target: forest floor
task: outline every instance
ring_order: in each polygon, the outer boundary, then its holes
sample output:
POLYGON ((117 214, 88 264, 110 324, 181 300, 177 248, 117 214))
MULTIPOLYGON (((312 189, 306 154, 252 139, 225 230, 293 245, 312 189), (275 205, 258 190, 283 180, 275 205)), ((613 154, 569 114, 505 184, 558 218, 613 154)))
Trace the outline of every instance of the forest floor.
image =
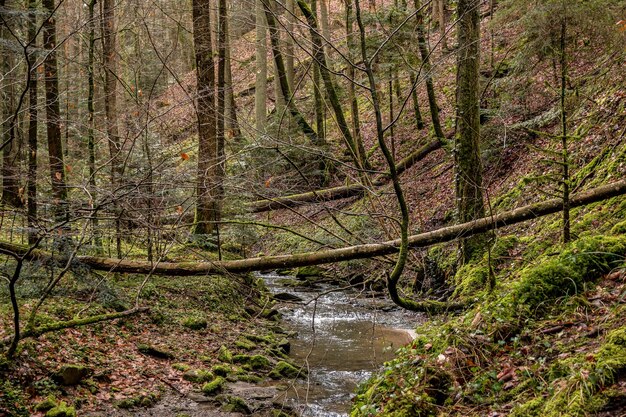
MULTIPOLYGON (((263 296, 253 278, 208 276, 204 277, 170 278, 154 277, 141 290, 141 303, 149 308, 148 312, 113 321, 51 333, 34 340, 23 340, 16 361, 2 364, 1 372, 11 378, 3 379, 0 400, 0 414, 11 416, 42 416, 63 402, 74 407, 80 415, 101 416, 150 415, 168 416, 227 415, 253 411, 257 415, 278 415, 284 405, 272 403, 277 388, 257 386, 279 365, 286 367, 288 347, 285 331, 278 326, 270 300, 263 296)), ((120 310, 133 301, 144 277, 130 276, 116 279, 105 297, 100 297, 72 288, 60 286, 41 313, 41 321, 72 318, 87 309, 109 308, 116 304, 120 310)), ((2 328, 9 328, 9 305, 2 304, 2 328)), ((276 379, 286 378, 294 375, 282 375, 278 373, 271 376, 276 379)))

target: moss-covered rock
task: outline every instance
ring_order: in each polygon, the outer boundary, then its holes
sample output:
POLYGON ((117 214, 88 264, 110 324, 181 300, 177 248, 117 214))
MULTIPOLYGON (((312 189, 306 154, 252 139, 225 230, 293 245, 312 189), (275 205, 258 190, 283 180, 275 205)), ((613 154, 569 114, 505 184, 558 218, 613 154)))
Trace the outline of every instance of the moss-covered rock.
POLYGON ((174 363, 173 365, 172 363, 172 368, 179 371, 184 372, 189 370, 190 368, 191 367, 187 364, 183 363, 174 363))
POLYGON ((251 369, 256 370, 266 369, 270 367, 270 362, 268 358, 262 355, 237 355, 233 356, 233 363, 238 363, 251 369))
POLYGON ((55 397, 51 395, 44 400, 40 402, 34 407, 36 412, 37 411, 42 411, 44 412, 49 410, 57 406, 57 401, 55 397))
POLYGON ((65 402, 61 402, 61 403, 48 411, 45 415, 47 417, 76 417, 76 411, 74 407, 68 406, 65 402))
POLYGON ((233 360, 233 356, 229 349, 226 346, 222 345, 219 350, 218 353, 218 359, 222 362, 228 363, 232 363, 233 360))
POLYGON ((204 370, 189 370, 183 374, 183 379, 184 379, 190 382, 197 383, 201 383, 214 380, 214 376, 211 372, 204 370))
POLYGON ((183 326, 192 330, 199 330, 206 329, 208 325, 207 319, 205 317, 195 316, 189 316, 191 317, 186 317, 182 322, 183 326))
POLYGON ((260 383, 264 379, 254 374, 238 374, 240 375, 236 375, 236 380, 249 383, 255 384, 260 383))
POLYGON ((306 376, 306 369, 299 369, 291 364, 285 361, 279 361, 268 375, 270 378, 277 379, 286 378, 293 379, 298 377, 302 377, 306 376))
POLYGON ((222 404, 221 410, 225 412, 241 413, 246 414, 250 414, 251 410, 245 400, 239 397, 235 396, 227 396, 221 400, 222 404))
POLYGON ((304 266, 296 269, 294 276, 297 278, 320 277, 325 276, 325 270, 317 266, 304 266))
POLYGON ((146 344, 138 344, 137 347, 138 351, 146 355, 161 359, 173 359, 174 355, 170 352, 164 348, 146 344))
POLYGON ((206 382, 202 387, 202 391, 203 393, 208 395, 212 395, 222 390, 226 382, 226 380, 222 377, 218 376, 210 382, 206 382))
POLYGON ((469 297, 474 296, 485 287, 489 279, 489 268, 482 264, 477 265, 472 263, 464 265, 460 268, 455 275, 454 281, 455 283, 455 290, 454 295, 460 297, 469 297))
POLYGON ((70 386, 72 385, 76 385, 82 381, 90 372, 90 369, 82 365, 71 364, 63 366, 58 370, 54 376, 57 381, 62 384, 70 386))
POLYGON ((279 350, 285 354, 289 353, 291 349, 291 345, 288 339, 284 338, 279 340, 276 344, 276 346, 279 350))
POLYGON ((571 295, 584 290, 584 284, 595 280, 617 266, 623 263, 626 252, 626 236, 605 236, 599 235, 586 237, 573 242, 557 256, 545 258, 540 264, 526 268, 521 272, 519 281, 512 293, 512 297, 515 303, 534 309, 549 301, 562 296, 571 295))
POLYGON ((235 346, 241 349, 247 350, 249 351, 254 350, 257 346, 256 344, 248 339, 244 338, 239 339, 235 341, 235 346))
POLYGON ((211 372, 215 375, 225 377, 232 372, 232 370, 229 366, 221 365, 215 365, 211 370, 211 372))

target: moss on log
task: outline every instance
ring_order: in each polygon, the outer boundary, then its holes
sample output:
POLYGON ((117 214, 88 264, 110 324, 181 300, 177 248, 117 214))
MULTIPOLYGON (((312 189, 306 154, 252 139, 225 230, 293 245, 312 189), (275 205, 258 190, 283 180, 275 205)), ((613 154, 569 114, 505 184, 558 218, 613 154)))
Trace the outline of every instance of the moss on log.
MULTIPOLYGON (((358 245, 321 251, 296 254, 249 258, 240 260, 207 262, 184 262, 178 263, 138 261, 90 256, 77 256, 74 261, 96 270, 126 273, 149 273, 176 276, 195 276, 227 272, 246 272, 332 263, 392 254, 399 250, 400 240, 396 239, 387 242, 358 245)), ((511 225, 562 211, 562 200, 557 198, 521 207, 517 209, 456 225, 446 227, 408 237, 410 248, 426 247, 434 244, 451 241, 486 231, 511 225)), ((582 206, 626 194, 626 179, 572 195, 571 208, 582 206)), ((0 241, 0 253, 9 254, 26 255, 29 246, 0 241)), ((34 250, 27 256, 28 260, 48 261, 52 259, 64 259, 41 250, 34 250)))

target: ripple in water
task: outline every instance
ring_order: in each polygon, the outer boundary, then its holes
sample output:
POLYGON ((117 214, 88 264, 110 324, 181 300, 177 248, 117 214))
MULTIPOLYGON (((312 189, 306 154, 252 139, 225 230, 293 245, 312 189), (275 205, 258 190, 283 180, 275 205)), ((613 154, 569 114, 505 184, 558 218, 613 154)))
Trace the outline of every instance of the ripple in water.
MULTIPOLYGON (((284 324, 291 330, 298 332, 298 336, 291 340, 291 357, 295 362, 308 365, 309 375, 307 380, 294 382, 283 394, 283 401, 301 410, 303 417, 343 417, 348 415, 354 390, 386 361, 391 359, 396 349, 410 341, 411 337, 405 329, 413 329, 422 316, 418 314, 401 311, 381 312, 372 307, 372 299, 357 298, 358 294, 351 291, 334 292, 320 296, 316 302, 305 303, 317 296, 316 292, 295 290, 277 285, 275 278, 286 278, 273 275, 261 275, 272 292, 290 292, 306 300, 303 304, 287 304, 281 308, 284 324)), ((321 291, 330 290, 329 286, 321 291)))

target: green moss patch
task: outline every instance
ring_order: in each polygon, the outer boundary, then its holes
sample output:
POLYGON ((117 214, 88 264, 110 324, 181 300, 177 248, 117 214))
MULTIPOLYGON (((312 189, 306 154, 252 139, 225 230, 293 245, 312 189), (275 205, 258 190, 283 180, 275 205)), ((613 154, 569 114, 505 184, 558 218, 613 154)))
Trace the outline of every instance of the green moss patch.
POLYGON ((68 406, 65 402, 61 402, 59 405, 52 408, 44 415, 47 417, 76 417, 76 411, 74 407, 68 406))
POLYGON ((232 362, 240 364, 251 369, 256 370, 266 369, 270 367, 270 362, 268 358, 262 355, 235 355, 232 362))
POLYGON ((293 379, 298 377, 302 377, 306 376, 306 370, 302 369, 302 370, 285 361, 279 361, 268 375, 270 377, 274 379, 279 379, 284 378, 293 379))
POLYGON ((205 383, 202 387, 202 391, 203 393, 208 395, 212 395, 222 390, 225 384, 226 384, 226 380, 222 377, 218 376, 213 381, 205 383))

